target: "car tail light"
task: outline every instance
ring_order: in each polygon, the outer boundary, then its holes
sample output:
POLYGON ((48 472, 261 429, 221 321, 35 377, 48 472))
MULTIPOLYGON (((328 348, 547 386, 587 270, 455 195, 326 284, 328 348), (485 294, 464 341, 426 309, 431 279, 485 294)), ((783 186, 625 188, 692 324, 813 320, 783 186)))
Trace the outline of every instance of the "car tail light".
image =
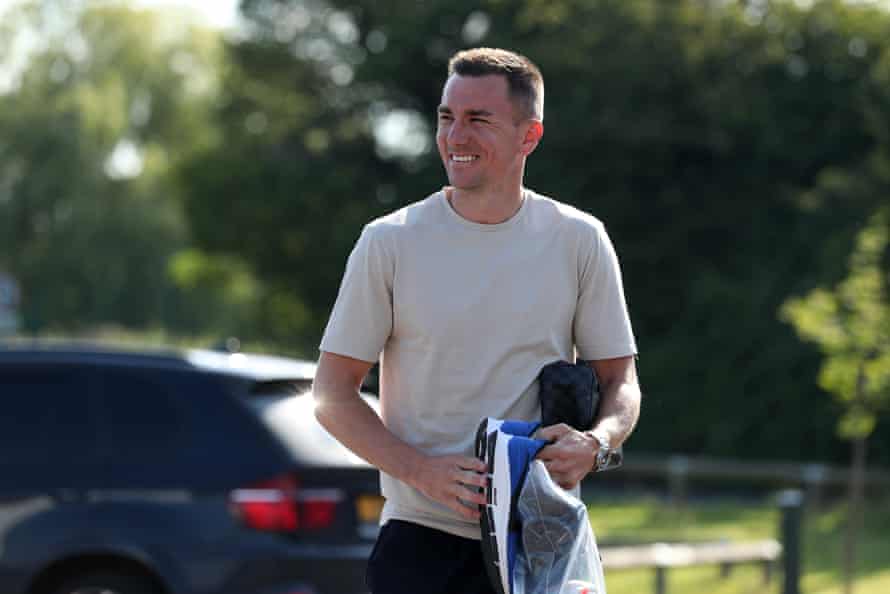
POLYGON ((337 507, 344 498, 343 492, 338 489, 307 489, 298 494, 299 509, 303 525, 306 529, 317 529, 327 527, 334 523, 337 507))
POLYGON ((287 532, 322 529, 333 525, 336 519, 337 506, 346 497, 341 489, 301 489, 295 477, 285 476, 270 480, 258 482, 247 487, 234 490, 230 495, 230 503, 235 514, 249 527, 260 531, 287 532))

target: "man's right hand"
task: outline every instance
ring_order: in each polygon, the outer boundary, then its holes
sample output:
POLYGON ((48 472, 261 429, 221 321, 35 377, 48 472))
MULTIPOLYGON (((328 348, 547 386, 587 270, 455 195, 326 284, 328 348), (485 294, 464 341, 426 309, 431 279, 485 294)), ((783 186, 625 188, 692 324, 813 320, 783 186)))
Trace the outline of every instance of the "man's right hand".
POLYGON ((477 458, 455 455, 444 456, 425 456, 415 472, 410 483, 428 497, 448 507, 468 520, 478 520, 480 516, 477 506, 486 504, 484 488, 486 484, 486 464, 477 458))
POLYGON ((414 487, 433 500, 443 504, 465 518, 475 520, 479 518, 478 505, 485 504, 486 498, 479 488, 486 486, 485 464, 477 458, 457 455, 439 456, 428 456, 396 437, 386 429, 378 415, 360 398, 360 385, 373 363, 322 351, 313 386, 316 402, 315 415, 323 427, 348 448, 384 472, 414 487))

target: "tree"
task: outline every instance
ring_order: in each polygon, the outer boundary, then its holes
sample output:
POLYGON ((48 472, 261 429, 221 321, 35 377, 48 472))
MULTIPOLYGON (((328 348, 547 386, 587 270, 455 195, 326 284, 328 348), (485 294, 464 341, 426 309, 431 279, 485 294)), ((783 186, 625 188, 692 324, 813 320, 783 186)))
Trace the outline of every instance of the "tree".
POLYGON ((380 184, 394 181, 401 172, 399 166, 376 158, 364 97, 357 97, 347 86, 352 43, 330 41, 326 19, 297 10, 304 3, 299 3, 292 11, 264 5, 251 14, 254 32, 249 39, 228 45, 223 87, 216 112, 221 132, 221 140, 192 158, 180 169, 180 178, 189 189, 184 202, 195 239, 205 257, 242 260, 259 280, 257 314, 247 332, 249 338, 261 338, 287 350, 313 353, 328 313, 348 251, 361 224, 382 213, 385 205, 378 201, 380 184), (297 51, 310 52, 311 47, 321 56, 317 59, 299 59, 297 51))
POLYGON ((182 188, 171 174, 176 163, 210 141, 214 132, 207 116, 215 88, 218 35, 158 13, 102 3, 29 2, 4 15, 0 35, 0 55, 20 62, 6 67, 13 74, 0 99, 0 265, 21 281, 24 324, 28 331, 79 330, 108 322, 138 329, 177 321, 187 325, 186 296, 174 286, 167 269, 169 258, 188 241, 178 196, 182 188), (27 56, 13 50, 24 33, 40 41, 27 56))
MULTIPOLYGON (((886 134, 890 18, 885 11, 831 0, 804 3, 628 0, 425 0, 243 0, 241 9, 249 25, 245 39, 230 44, 218 116, 223 140, 190 161, 183 173, 189 188, 185 207, 200 250, 210 256, 241 258, 262 284, 261 299, 269 302, 255 331, 281 344, 313 355, 333 301, 346 258, 364 223, 381 214, 425 197, 446 183, 431 137, 449 55, 472 44, 509 47, 527 54, 542 67, 548 88, 543 142, 528 163, 527 185, 590 212, 605 221, 621 258, 633 322, 641 347, 641 378, 649 397, 633 445, 634 449, 746 457, 835 460, 834 407, 813 380, 820 360, 776 314, 787 297, 839 278, 859 222, 876 207, 879 194, 829 191, 834 179, 854 178, 862 163, 890 145, 886 134)), ((872 440, 878 459, 890 461, 890 427, 883 427, 872 440)))
POLYGON ((885 261, 890 243, 890 219, 885 206, 871 217, 867 225, 858 235, 855 249, 850 258, 848 275, 834 290, 816 289, 804 297, 789 300, 783 309, 784 317, 793 324, 803 339, 817 343, 825 358, 819 376, 820 387, 835 395, 845 411, 838 424, 839 436, 853 442, 852 467, 849 485, 847 537, 845 543, 845 562, 846 592, 851 593, 853 587, 855 544, 861 519, 867 439, 874 430, 878 413, 890 407, 890 298, 885 261))

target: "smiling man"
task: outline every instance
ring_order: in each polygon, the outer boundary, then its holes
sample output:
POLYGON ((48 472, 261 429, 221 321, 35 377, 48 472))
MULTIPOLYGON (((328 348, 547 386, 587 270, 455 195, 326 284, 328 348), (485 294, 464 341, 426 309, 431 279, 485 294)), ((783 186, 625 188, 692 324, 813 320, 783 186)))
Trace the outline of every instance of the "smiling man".
POLYGON ((493 594, 481 559, 478 504, 483 504, 484 465, 472 455, 476 428, 481 418, 540 420, 537 376, 543 366, 558 360, 586 360, 596 370, 602 389, 601 413, 592 431, 581 432, 562 425, 545 428, 538 435, 553 442, 539 454, 557 484, 571 490, 596 465, 596 453, 604 444, 616 448, 628 437, 638 419, 640 396, 634 360, 636 348, 627 311, 617 258, 602 223, 594 217, 523 187, 525 163, 543 137, 544 84, 539 69, 524 56, 498 49, 478 48, 457 53, 451 60, 438 112, 437 146, 450 184, 429 197, 367 224, 352 253, 322 343, 315 390, 318 420, 349 448, 380 469, 384 504, 381 531, 369 562, 367 578, 372 594, 493 594), (362 379, 379 358, 381 366, 381 420, 358 395, 362 379))

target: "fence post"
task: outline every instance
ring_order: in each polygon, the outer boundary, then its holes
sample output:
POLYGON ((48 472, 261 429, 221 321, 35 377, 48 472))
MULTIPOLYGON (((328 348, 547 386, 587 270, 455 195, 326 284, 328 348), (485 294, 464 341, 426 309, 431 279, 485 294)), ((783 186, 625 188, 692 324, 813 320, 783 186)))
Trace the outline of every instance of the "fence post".
POLYGON ((678 507, 683 507, 686 502, 688 478, 690 467, 690 462, 688 457, 679 455, 669 457, 667 466, 668 470, 668 479, 669 497, 672 504, 678 507))
POLYGON ((783 558, 784 580, 783 594, 800 594, 799 586, 801 561, 801 533, 803 496, 800 490, 789 489, 779 493, 778 500, 781 511, 781 536, 783 551, 783 558))
POLYGON ((657 564, 655 574, 655 594, 666 594, 667 590, 667 578, 666 574, 667 572, 667 568, 657 564))
POLYGON ((824 487, 828 476, 828 469, 824 464, 812 463, 804 466, 802 470, 802 477, 805 488, 805 499, 808 507, 819 509, 822 503, 824 487))

